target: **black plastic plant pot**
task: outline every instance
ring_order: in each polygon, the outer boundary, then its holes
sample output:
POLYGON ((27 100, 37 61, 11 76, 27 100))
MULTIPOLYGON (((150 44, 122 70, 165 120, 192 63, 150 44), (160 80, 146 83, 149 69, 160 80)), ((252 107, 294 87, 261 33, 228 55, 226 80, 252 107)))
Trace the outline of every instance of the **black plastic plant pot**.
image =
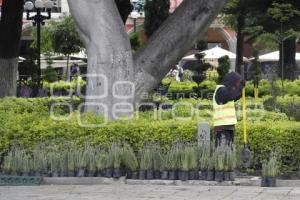
POLYGON ((132 179, 133 172, 130 170, 128 170, 126 174, 126 178, 128 179, 132 179))
POLYGON ((59 173, 57 172, 52 172, 51 176, 54 177, 59 177, 59 173))
POLYGON ((146 176, 147 180, 151 180, 154 179, 154 171, 152 170, 147 170, 146 172, 146 176))
POLYGON ((97 177, 104 177, 104 171, 100 170, 102 171, 98 171, 97 173, 97 177))
POLYGON ((155 180, 161 179, 161 172, 157 170, 155 171, 154 172, 154 179, 157 179, 155 180))
POLYGON ((178 175, 180 180, 183 181, 187 181, 189 177, 189 172, 187 171, 179 171, 178 175))
POLYGON ((199 179, 202 180, 207 180, 207 171, 205 170, 203 170, 199 172, 199 179))
POLYGON ((74 177, 75 176, 75 172, 73 171, 69 171, 68 173, 68 177, 74 177))
POLYGON ((235 179, 235 173, 233 172, 229 172, 229 177, 230 181, 234 181, 235 179))
POLYGON ((168 171, 162 171, 161 175, 161 179, 164 180, 168 180, 169 179, 169 175, 168 171))
POLYGON ((146 178, 146 171, 142 170, 140 170, 139 173, 139 179, 141 180, 145 180, 146 178))
POLYGON ((261 186, 264 187, 276 187, 277 184, 276 177, 262 177, 262 179, 261 186))
POLYGON ((67 177, 67 174, 69 173, 64 172, 60 172, 60 177, 67 177))
POLYGON ((94 171, 90 171, 88 174, 88 177, 95 177, 95 172, 94 171))
POLYGON ((109 178, 111 178, 113 175, 113 170, 111 169, 106 169, 105 172, 104 177, 109 178))
POLYGON ((215 174, 215 181, 220 182, 224 181, 224 172, 222 171, 216 171, 215 174))
POLYGON ((199 179, 199 175, 198 171, 189 171, 188 178, 190 180, 198 180, 199 179))
POLYGON ((116 178, 120 178, 122 175, 122 173, 120 169, 114 169, 113 172, 113 177, 116 178))
POLYGON ((178 176, 178 175, 177 171, 169 171, 169 180, 177 180, 178 176))
POLYGON ((231 181, 230 176, 230 172, 224 172, 224 181, 231 181))
POLYGON ((83 169, 79 169, 77 173, 77 177, 84 177, 85 175, 85 170, 83 169))
POLYGON ((132 173, 132 179, 133 179, 137 180, 139 177, 139 172, 135 171, 133 172, 132 173))
POLYGON ((214 181, 215 179, 215 175, 214 171, 209 170, 208 172, 207 170, 206 179, 208 181, 214 181))

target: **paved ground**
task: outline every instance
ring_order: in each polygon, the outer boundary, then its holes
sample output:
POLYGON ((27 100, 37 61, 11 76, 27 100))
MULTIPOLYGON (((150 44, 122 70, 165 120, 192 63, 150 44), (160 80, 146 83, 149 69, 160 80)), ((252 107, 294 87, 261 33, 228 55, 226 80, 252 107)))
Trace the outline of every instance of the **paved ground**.
POLYGON ((100 185, 96 186, 51 186, 29 187, 0 187, 0 200, 103 200, 154 200, 158 199, 163 200, 237 200, 248 200, 252 199, 257 200, 300 200, 300 188, 270 188, 250 187, 228 186, 223 187, 221 186, 170 186, 148 185, 100 185))

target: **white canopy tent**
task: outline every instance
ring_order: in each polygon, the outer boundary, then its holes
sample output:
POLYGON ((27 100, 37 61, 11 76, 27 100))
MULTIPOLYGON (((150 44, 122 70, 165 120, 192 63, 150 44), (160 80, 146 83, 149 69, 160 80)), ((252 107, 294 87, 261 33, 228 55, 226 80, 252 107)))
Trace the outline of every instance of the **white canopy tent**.
MULTIPOLYGON (((279 51, 276 51, 269 53, 259 56, 259 61, 264 62, 275 62, 279 61, 280 55, 279 56, 279 51)), ((300 53, 296 53, 296 57, 295 57, 297 62, 300 62, 300 53)))
MULTIPOLYGON (((218 67, 218 59, 224 56, 228 56, 230 60, 231 66, 230 72, 231 71, 235 71, 236 55, 237 54, 235 54, 217 46, 213 48, 208 50, 202 51, 201 53, 205 54, 204 59, 205 60, 215 67, 218 67)), ((191 55, 187 56, 182 59, 179 64, 179 66, 185 68, 185 66, 191 65, 192 63, 192 61, 196 61, 197 60, 194 53, 191 55)), ((244 61, 248 61, 248 59, 244 57, 244 61)))

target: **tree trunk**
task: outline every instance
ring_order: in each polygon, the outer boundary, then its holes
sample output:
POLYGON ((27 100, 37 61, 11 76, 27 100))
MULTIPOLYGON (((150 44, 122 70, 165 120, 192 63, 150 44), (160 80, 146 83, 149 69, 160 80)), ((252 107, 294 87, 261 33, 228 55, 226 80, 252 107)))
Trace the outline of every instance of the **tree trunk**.
POLYGON ((283 78, 286 79, 293 80, 296 78, 295 75, 295 71, 297 70, 296 59, 295 60, 296 52, 296 39, 294 38, 288 38, 290 39, 286 39, 283 44, 283 49, 284 53, 283 54, 284 58, 282 58, 282 48, 280 43, 280 60, 279 64, 280 68, 279 73, 281 78, 281 67, 282 59, 284 63, 283 74, 283 78))
POLYGON ((6 59, 1 59, 0 57, 0 98, 2 98, 8 96, 15 96, 16 94, 17 76, 18 62, 18 58, 6 59))
POLYGON ((66 70, 67 68, 66 75, 66 81, 69 82, 71 81, 71 70, 69 65, 70 55, 67 55, 67 63, 66 70))
POLYGON ((169 71, 193 45, 198 37, 204 34, 223 6, 226 0, 185 0, 176 10, 153 35, 146 46, 133 58, 132 52, 128 36, 124 29, 124 25, 114 1, 94 0, 85 1, 79 0, 69 0, 70 9, 75 19, 78 31, 86 47, 88 56, 88 78, 86 95, 86 110, 98 114, 104 114, 110 118, 116 119, 122 114, 133 113, 135 104, 141 101, 141 97, 145 93, 151 92, 169 71))
POLYGON ((240 73, 241 75, 242 70, 241 68, 243 64, 243 60, 244 44, 244 35, 243 31, 245 26, 245 17, 242 13, 238 15, 237 22, 237 40, 236 57, 236 72, 240 73))
POLYGON ((24 0, 4 0, 1 9, 0 34, 0 94, 0 98, 7 96, 12 96, 16 95, 16 86, 18 62, 19 53, 19 49, 22 27, 23 6, 24 0))

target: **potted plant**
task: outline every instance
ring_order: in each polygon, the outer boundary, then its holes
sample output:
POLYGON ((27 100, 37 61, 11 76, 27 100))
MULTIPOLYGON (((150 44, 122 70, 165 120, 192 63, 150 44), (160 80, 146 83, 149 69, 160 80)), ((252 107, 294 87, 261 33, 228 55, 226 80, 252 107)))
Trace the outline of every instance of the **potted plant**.
POLYGON ((234 181, 235 177, 234 171, 236 167, 237 163, 236 151, 234 147, 232 150, 229 146, 226 151, 226 155, 224 176, 224 180, 227 181, 234 181))
POLYGON ((160 179, 161 177, 162 163, 163 162, 160 148, 161 147, 157 146, 154 151, 153 158, 153 163, 154 175, 154 179, 160 179))
MULTIPOLYGON (((146 147, 142 150, 141 155, 140 167, 139 178, 140 180, 144 180, 144 179, 148 178, 147 175, 150 175, 150 173, 152 169, 152 153, 150 148, 148 147, 146 147)), ((152 172, 152 177, 149 177, 149 178, 153 178, 153 174, 152 172)))
POLYGON ((113 176, 114 178, 118 178, 121 177, 121 150, 118 144, 114 143, 113 143, 111 148, 111 152, 113 157, 113 176))
POLYGON ((198 154, 198 149, 196 145, 191 145, 193 146, 188 147, 189 165, 189 180, 195 180, 199 179, 199 171, 198 154))
POLYGON ((51 176, 53 177, 57 177, 59 176, 60 166, 60 156, 58 152, 56 151, 50 151, 48 155, 50 170, 51 176))
POLYGON ((276 177, 278 176, 279 170, 279 163, 276 155, 271 155, 269 161, 265 161, 263 162, 262 171, 262 179, 261 186, 264 187, 276 187, 276 177))
POLYGON ((161 157, 162 157, 161 172, 161 179, 166 180, 170 179, 169 178, 168 173, 170 169, 169 161, 168 156, 168 154, 162 154, 161 157))
POLYGON ((43 149, 39 146, 33 150, 33 171, 35 176, 41 176, 41 175, 46 173, 47 169, 47 164, 46 155, 43 149))
POLYGON ((14 156, 12 151, 9 151, 7 155, 7 156, 4 157, 3 166, 3 170, 5 175, 10 175, 12 173, 13 163, 14 156))
POLYGON ((180 170, 178 175, 180 180, 182 181, 186 181, 188 180, 189 172, 189 149, 187 148, 183 148, 181 153, 180 154, 180 170))
POLYGON ((178 179, 178 170, 180 163, 180 148, 177 144, 176 146, 172 148, 168 154, 169 170, 168 174, 169 176, 169 180, 174 180, 178 179))
POLYGON ((224 179, 224 175, 225 159, 225 148, 221 147, 218 147, 215 152, 215 158, 216 162, 215 169, 216 170, 215 173, 215 180, 219 182, 222 182, 224 179))
POLYGON ((130 146, 131 145, 125 144, 123 148, 123 154, 122 159, 123 157, 123 162, 125 166, 127 173, 126 172, 128 180, 129 179, 138 179, 138 161, 136 156, 133 150, 130 146))
POLYGON ((203 147, 200 154, 199 164, 200 170, 201 171, 199 177, 200 180, 206 180, 207 178, 208 169, 210 157, 210 148, 208 147, 203 147))
POLYGON ((88 161, 87 167, 88 177, 94 177, 96 173, 96 167, 95 152, 93 148, 89 148, 88 152, 87 153, 88 159, 87 163, 88 161))
POLYGON ((60 160, 60 177, 64 177, 68 176, 68 151, 66 150, 62 150, 64 149, 60 150, 60 156, 59 154, 60 160))
POLYGON ((31 157, 27 154, 25 154, 23 158, 22 165, 22 170, 23 174, 21 175, 25 176, 29 176, 30 173, 32 169, 32 161, 31 157))
POLYGON ((68 177, 75 177, 76 163, 77 165, 76 160, 76 152, 75 150, 74 152, 75 148, 70 148, 69 150, 68 148, 67 155, 68 164, 67 167, 67 173, 68 177))
POLYGON ((103 177, 105 173, 105 165, 107 158, 107 154, 104 150, 103 152, 101 151, 99 152, 97 152, 95 156, 96 161, 97 175, 99 177, 103 177))
POLYGON ((105 170, 104 175, 104 177, 109 178, 113 177, 114 160, 114 156, 112 151, 110 148, 106 154, 106 157, 104 165, 105 170))
POLYGON ((215 153, 212 153, 208 160, 208 168, 206 176, 206 180, 209 181, 214 181, 215 179, 215 171, 214 171, 216 163, 216 157, 215 153))

